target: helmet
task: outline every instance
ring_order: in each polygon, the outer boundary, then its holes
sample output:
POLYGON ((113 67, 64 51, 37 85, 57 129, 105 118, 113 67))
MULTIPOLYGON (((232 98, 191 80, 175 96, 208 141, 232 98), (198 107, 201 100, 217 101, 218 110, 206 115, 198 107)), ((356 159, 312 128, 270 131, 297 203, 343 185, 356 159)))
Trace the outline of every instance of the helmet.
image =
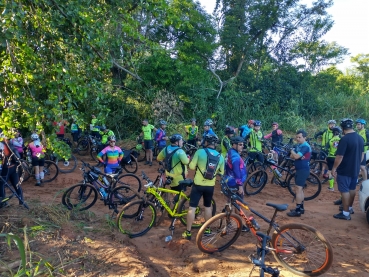
POLYGON ((167 125, 167 122, 164 120, 160 120, 159 123, 161 125, 167 125))
POLYGON ((340 134, 342 132, 341 128, 340 128, 336 126, 337 127, 332 128, 332 130, 331 131, 335 134, 336 133, 340 134))
POLYGON ((231 126, 227 126, 225 130, 225 134, 227 135, 228 134, 234 134, 235 132, 235 128, 231 126))
POLYGON ((138 150, 142 150, 143 148, 142 144, 137 144, 135 148, 138 150))
POLYGON ((328 124, 336 124, 336 121, 334 120, 330 120, 329 119, 328 124))
POLYGON ((177 142, 178 141, 183 140, 183 139, 182 135, 178 134, 175 134, 170 137, 170 142, 173 143, 177 142))
POLYGON ((344 118, 343 120, 342 118, 340 125, 342 128, 343 129, 349 129, 353 128, 353 120, 348 118, 344 118))
POLYGON ((356 120, 356 123, 360 123, 364 125, 366 125, 366 121, 363 119, 360 118, 356 120))
POLYGON ((208 134, 204 136, 206 137, 203 139, 210 144, 216 144, 214 143, 218 142, 218 137, 216 135, 208 134))
POLYGON ((100 130, 103 131, 107 129, 105 125, 101 125, 103 126, 100 126, 100 130))
POLYGON ((274 126, 275 124, 278 128, 279 124, 277 122, 274 122, 270 125, 274 126))
POLYGON ((32 140, 35 141, 33 140, 38 140, 39 138, 40 137, 36 134, 32 134, 31 137, 32 140))
POLYGON ((193 118, 189 121, 191 122, 195 121, 196 123, 196 118, 193 118))
POLYGON ((249 119, 248 124, 254 124, 256 122, 254 120, 250 120, 249 119))
POLYGON ((246 142, 244 140, 241 136, 236 136, 232 138, 231 139, 231 144, 235 144, 242 143, 246 142))
POLYGON ((204 126, 211 126, 213 123, 214 122, 210 119, 208 119, 204 122, 204 126))
POLYGON ((254 122, 254 126, 261 126, 261 121, 255 120, 254 122))
POLYGON ((116 137, 113 135, 108 137, 108 141, 116 141, 116 137))

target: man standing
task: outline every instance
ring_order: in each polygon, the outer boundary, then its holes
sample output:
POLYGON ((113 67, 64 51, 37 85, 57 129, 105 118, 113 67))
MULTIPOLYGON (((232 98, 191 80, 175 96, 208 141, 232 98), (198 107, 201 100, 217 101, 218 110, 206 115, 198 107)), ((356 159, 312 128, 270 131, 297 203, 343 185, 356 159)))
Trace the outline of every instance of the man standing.
MULTIPOLYGON (((356 127, 358 131, 358 134, 364 139, 364 143, 365 145, 368 141, 369 137, 369 131, 365 129, 366 121, 363 119, 357 119, 356 122, 356 127)), ((362 159, 360 169, 363 181, 367 180, 368 179, 367 175, 366 166, 366 159, 365 154, 368 149, 368 146, 364 146, 364 158, 362 159)))
POLYGON ((273 122, 272 125, 272 131, 271 133, 264 136, 265 139, 267 139, 271 138, 272 140, 272 147, 276 146, 280 146, 283 141, 283 132, 279 129, 279 125, 277 122, 273 122))
POLYGON ((251 132, 247 135, 245 140, 249 139, 249 141, 251 148, 249 152, 249 155, 251 159, 257 160, 262 163, 264 162, 264 156, 259 152, 263 152, 262 151, 263 144, 262 146, 263 135, 260 129, 261 129, 261 121, 255 120, 254 123, 254 127, 251 132))
POLYGON ((153 154, 153 139, 152 132, 157 130, 153 125, 149 124, 147 119, 144 119, 142 122, 142 131, 140 135, 143 136, 144 142, 144 146, 146 154, 146 159, 145 165, 149 165, 152 166, 153 154))
POLYGON ((235 128, 231 126, 226 126, 225 133, 224 137, 222 138, 221 145, 221 153, 224 158, 226 157, 228 151, 231 147, 231 138, 234 136, 235 132, 235 128))
POLYGON ((168 138, 167 138, 166 134, 165 129, 167 125, 167 122, 164 120, 160 120, 159 123, 160 127, 156 132, 155 136, 155 140, 157 144, 158 148, 158 152, 156 153, 160 153, 166 146, 166 142, 168 138))
POLYGON ((344 136, 341 139, 337 148, 335 161, 332 170, 332 175, 337 179, 338 188, 341 193, 343 207, 343 211, 332 216, 337 219, 351 220, 350 214, 354 213, 352 206, 353 204, 356 192, 355 190, 358 176, 360 169, 360 165, 364 155, 363 151, 364 147, 364 141, 362 137, 353 130, 353 120, 346 118, 341 121, 340 125, 343 131, 344 136))
POLYGON ((240 126, 238 130, 239 130, 239 135, 243 138, 245 139, 247 135, 251 132, 254 126, 254 123, 255 121, 251 119, 249 120, 247 125, 244 125, 240 126))
POLYGON ((311 156, 312 151, 310 145, 306 141, 307 134, 305 130, 297 130, 295 138, 298 144, 297 144, 296 148, 291 150, 290 157, 294 159, 294 163, 296 171, 295 175, 296 193, 295 191, 296 197, 296 209, 290 211, 286 214, 291 217, 300 217, 304 212, 304 194, 303 189, 305 185, 307 179, 310 173, 309 163, 311 156))
POLYGON ((187 135, 187 143, 194 145, 196 145, 196 144, 198 137, 198 126, 196 126, 196 120, 197 119, 193 118, 191 120, 191 125, 188 125, 184 126, 184 129, 187 135))
POLYGON ((205 147, 205 138, 207 135, 211 135, 217 137, 217 136, 213 130, 212 128, 213 122, 211 119, 207 119, 204 123, 204 132, 202 138, 202 139, 199 143, 199 145, 205 147))
POLYGON ((91 120, 90 128, 92 136, 94 136, 98 138, 101 138, 99 132, 99 127, 97 126, 98 120, 95 115, 91 115, 92 119, 91 120))

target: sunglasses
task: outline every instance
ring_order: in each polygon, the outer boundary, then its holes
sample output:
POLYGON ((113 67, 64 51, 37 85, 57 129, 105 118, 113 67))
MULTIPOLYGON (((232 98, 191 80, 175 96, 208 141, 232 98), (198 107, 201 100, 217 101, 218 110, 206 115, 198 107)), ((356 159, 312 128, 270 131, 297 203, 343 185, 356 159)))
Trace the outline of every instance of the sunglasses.
POLYGON ((242 143, 238 143, 238 146, 244 146, 244 144, 242 143))
POLYGON ((110 143, 115 143, 117 141, 110 141, 110 143))

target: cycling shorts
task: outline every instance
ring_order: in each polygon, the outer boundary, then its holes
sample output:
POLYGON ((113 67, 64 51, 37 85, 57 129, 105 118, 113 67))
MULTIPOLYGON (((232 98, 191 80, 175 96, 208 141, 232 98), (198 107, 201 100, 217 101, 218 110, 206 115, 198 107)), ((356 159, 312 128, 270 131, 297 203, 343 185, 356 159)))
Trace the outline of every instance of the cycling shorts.
POLYGON ((44 163, 45 159, 43 158, 40 159, 36 157, 32 157, 32 166, 44 166, 44 163))
POLYGON ((366 155, 364 154, 363 160, 362 160, 360 165, 363 166, 367 165, 366 164, 366 155))
POLYGON ((307 179, 310 174, 310 173, 309 169, 304 169, 300 170, 296 170, 295 177, 295 184, 298 186, 304 187, 307 179))
POLYGON ((336 177, 338 188, 338 190, 342 193, 348 192, 351 190, 356 190, 357 182, 358 178, 357 176, 353 177, 351 177, 340 175, 337 174, 337 179, 336 177))
POLYGON ((190 207, 196 208, 198 205, 201 198, 202 196, 203 198, 203 205, 206 207, 211 207, 211 204, 214 192, 214 186, 201 186, 194 184, 191 191, 190 198, 190 207))
POLYGON ((335 158, 336 157, 327 157, 326 160, 328 166, 328 170, 332 170, 334 164, 335 158))
POLYGON ((144 140, 144 149, 147 150, 153 149, 153 140, 144 140))

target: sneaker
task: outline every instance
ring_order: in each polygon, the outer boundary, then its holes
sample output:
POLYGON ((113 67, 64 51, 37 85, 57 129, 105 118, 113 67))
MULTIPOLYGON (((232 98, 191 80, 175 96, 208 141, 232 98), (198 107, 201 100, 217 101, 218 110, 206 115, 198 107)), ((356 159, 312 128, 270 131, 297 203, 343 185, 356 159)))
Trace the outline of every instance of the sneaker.
POLYGON ((149 162, 149 166, 152 166, 152 162, 149 162))
POLYGON ((151 162, 147 161, 143 164, 145 165, 149 165, 150 163, 151 162))
MULTIPOLYGON (((305 212, 304 208, 300 208, 300 213, 303 214, 304 214, 304 210, 305 212)), ((292 212, 296 209, 292 209, 290 211, 292 212)))
POLYGON ((243 225, 242 228, 242 232, 250 232, 250 228, 245 225, 243 225))
POLYGON ((41 186, 41 181, 39 180, 37 180, 35 186, 41 186))
POLYGON ((301 210, 298 210, 294 209, 287 213, 287 216, 292 217, 300 217, 302 213, 301 210))
POLYGON ((337 219, 347 220, 351 220, 351 219, 350 215, 346 216, 342 213, 344 212, 341 212, 332 216, 337 219))
POLYGON ((340 199, 342 198, 338 199, 333 202, 335 206, 336 205, 341 205, 342 203, 342 199, 340 199))
POLYGON ((212 234, 212 232, 209 226, 205 231, 204 234, 206 236, 208 236, 212 234))
POLYGON ((328 187, 328 190, 334 192, 334 188, 328 187))
POLYGON ((183 234, 182 232, 182 238, 184 239, 191 240, 191 232, 190 232, 186 230, 183 234))
MULTIPOLYGON (((339 211, 343 211, 343 207, 341 204, 339 207, 339 211)), ((354 214, 354 210, 352 208, 350 211, 350 214, 354 214)))

